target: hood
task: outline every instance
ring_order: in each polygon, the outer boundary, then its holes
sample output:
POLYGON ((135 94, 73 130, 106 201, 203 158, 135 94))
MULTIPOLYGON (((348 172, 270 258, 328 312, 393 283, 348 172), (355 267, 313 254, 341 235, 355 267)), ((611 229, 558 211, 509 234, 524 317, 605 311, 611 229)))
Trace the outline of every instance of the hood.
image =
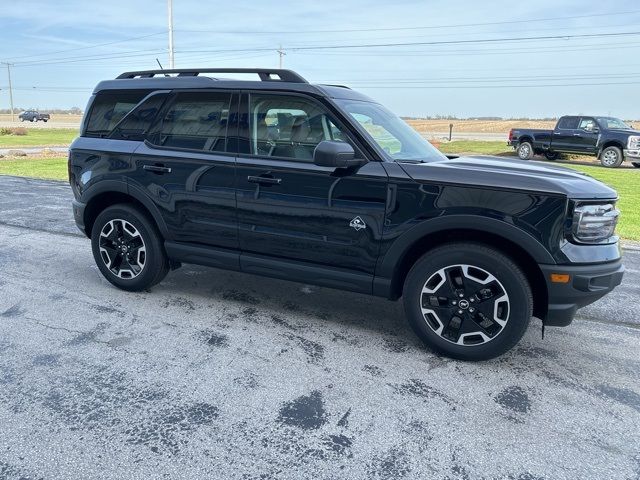
POLYGON ((485 156, 469 156, 423 163, 399 163, 410 177, 419 182, 459 184, 464 185, 539 192, 563 195, 574 199, 617 199, 616 191, 587 175, 570 169, 540 162, 485 156))
POLYGON ((621 134, 625 134, 631 136, 631 135, 636 136, 640 136, 640 131, 633 129, 608 129, 609 132, 612 132, 621 134))

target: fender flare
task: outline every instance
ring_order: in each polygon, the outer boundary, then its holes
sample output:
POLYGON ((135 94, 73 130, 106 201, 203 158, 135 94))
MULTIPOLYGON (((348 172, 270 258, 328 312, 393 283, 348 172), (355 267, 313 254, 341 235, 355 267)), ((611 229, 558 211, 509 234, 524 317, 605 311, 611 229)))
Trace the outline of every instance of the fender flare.
POLYGON ((134 199, 144 206, 145 209, 149 212, 164 238, 167 240, 172 238, 165 222, 158 208, 148 197, 141 188, 130 185, 127 181, 110 179, 111 180, 102 180, 92 185, 82 193, 81 201, 87 205, 97 196, 111 192, 124 194, 134 199))
POLYGON ((407 251, 419 240, 431 234, 457 229, 474 230, 484 233, 490 233, 501 237, 519 246, 528 252, 535 261, 540 264, 556 264, 557 262, 541 243, 528 233, 508 223, 493 218, 470 215, 449 215, 451 216, 439 217, 424 221, 413 227, 394 241, 381 260, 375 276, 392 279, 396 268, 407 251))

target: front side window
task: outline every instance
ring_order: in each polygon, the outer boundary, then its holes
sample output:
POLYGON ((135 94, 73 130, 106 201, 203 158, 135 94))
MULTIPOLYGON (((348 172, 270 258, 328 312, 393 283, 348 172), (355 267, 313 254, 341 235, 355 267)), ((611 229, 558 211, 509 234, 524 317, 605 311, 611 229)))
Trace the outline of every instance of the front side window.
POLYGON ((444 155, 399 117, 381 105, 373 102, 357 100, 339 99, 335 101, 361 125, 371 139, 380 146, 390 159, 398 161, 414 161, 425 162, 446 159, 444 155))
POLYGON ((166 147, 215 152, 226 152, 227 128, 230 112, 231 94, 223 92, 187 92, 177 94, 174 100, 167 110, 162 119, 159 131, 152 136, 152 143, 166 147))
POLYGON ((251 94, 249 103, 250 111, 249 129, 250 143, 250 153, 254 155, 295 159, 301 161, 312 162, 314 149, 322 140, 348 141, 347 137, 332 118, 330 114, 320 105, 304 97, 284 95, 273 95, 251 94))
POLYGON ((594 119, 592 118, 582 118, 579 125, 579 129, 581 129, 587 131, 592 131, 596 128, 596 124, 594 119))

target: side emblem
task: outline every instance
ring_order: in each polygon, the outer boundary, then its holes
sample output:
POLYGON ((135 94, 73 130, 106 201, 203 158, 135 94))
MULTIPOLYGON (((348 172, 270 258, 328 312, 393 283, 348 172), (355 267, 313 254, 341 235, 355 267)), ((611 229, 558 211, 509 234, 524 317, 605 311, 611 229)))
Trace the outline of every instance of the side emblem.
POLYGON ((364 221, 358 216, 357 216, 349 222, 349 226, 353 228, 357 231, 358 231, 367 227, 364 221))

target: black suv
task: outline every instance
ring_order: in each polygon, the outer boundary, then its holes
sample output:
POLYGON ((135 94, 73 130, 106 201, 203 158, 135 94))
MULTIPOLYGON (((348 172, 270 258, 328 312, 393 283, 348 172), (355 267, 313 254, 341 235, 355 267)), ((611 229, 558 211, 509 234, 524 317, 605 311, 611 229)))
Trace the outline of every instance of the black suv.
POLYGON ((488 157, 446 158, 389 110, 347 87, 310 84, 293 71, 260 69, 209 69, 129 72, 98 84, 89 103, 79 136, 69 150, 69 179, 74 192, 73 211, 77 225, 92 241, 93 255, 102 274, 115 286, 132 292, 150 288, 184 262, 235 270, 396 299, 403 297, 406 313, 414 330, 428 345, 452 357, 472 360, 492 358, 512 348, 523 335, 533 314, 547 325, 569 325, 577 309, 603 296, 621 282, 623 271, 616 229, 616 192, 590 177, 562 168, 529 162, 488 157), (202 74, 254 73, 256 81, 213 78, 202 74))

